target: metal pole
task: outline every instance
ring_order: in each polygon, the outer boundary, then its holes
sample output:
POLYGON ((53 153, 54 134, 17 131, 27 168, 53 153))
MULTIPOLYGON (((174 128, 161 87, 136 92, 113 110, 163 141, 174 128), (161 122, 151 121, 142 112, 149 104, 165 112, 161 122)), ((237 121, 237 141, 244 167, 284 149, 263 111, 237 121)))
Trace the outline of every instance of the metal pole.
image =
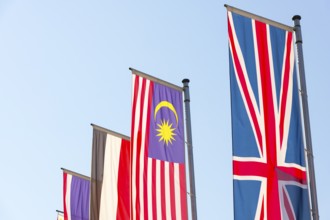
POLYGON ((304 63, 302 45, 302 36, 300 22, 301 18, 299 15, 295 15, 292 19, 294 22, 294 27, 296 38, 298 65, 300 84, 302 104, 302 108, 304 124, 305 135, 305 139, 307 154, 308 169, 309 177, 310 192, 311 200, 311 208, 312 216, 314 220, 318 220, 319 216, 317 198, 316 185, 314 165, 313 154, 311 134, 308 103, 307 95, 307 91, 305 75, 304 63))
POLYGON ((188 156, 189 170, 190 190, 191 208, 192 216, 192 220, 197 220, 197 214, 196 195, 195 186, 194 165, 193 155, 192 138, 191 123, 190 108, 190 104, 189 83, 189 79, 183 79, 182 82, 184 86, 184 101, 185 105, 186 125, 187 142, 188 156))

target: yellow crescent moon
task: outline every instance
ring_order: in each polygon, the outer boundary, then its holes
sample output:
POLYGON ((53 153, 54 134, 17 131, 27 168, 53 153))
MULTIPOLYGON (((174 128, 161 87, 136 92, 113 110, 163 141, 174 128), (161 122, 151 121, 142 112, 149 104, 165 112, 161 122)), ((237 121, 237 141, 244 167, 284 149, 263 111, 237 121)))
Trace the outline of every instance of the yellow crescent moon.
POLYGON ((156 115, 159 110, 163 107, 166 107, 170 109, 174 114, 176 118, 176 123, 178 123, 178 116, 176 110, 172 104, 170 102, 166 101, 162 101, 156 106, 154 114, 154 118, 156 118, 156 115))

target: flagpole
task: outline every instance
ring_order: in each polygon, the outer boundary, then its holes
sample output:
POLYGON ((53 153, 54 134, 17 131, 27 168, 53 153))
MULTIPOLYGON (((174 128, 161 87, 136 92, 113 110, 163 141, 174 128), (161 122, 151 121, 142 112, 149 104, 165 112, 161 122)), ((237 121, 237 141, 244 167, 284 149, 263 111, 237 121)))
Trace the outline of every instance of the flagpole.
POLYGON ((294 27, 296 38, 297 55, 298 61, 298 66, 300 82, 302 105, 303 117, 304 121, 305 139, 307 154, 308 169, 311 201, 311 209, 313 220, 318 220, 319 218, 318 207, 316 187, 315 173, 314 166, 313 153, 311 135, 310 123, 308 103, 307 94, 307 89, 305 75, 304 63, 302 45, 302 36, 300 22, 301 18, 299 15, 295 15, 292 19, 294 22, 294 27))
POLYGON ((79 177, 86 180, 90 181, 90 177, 86 176, 76 172, 63 168, 61 168, 62 171, 71 175, 79 177))
POLYGON ((191 123, 190 108, 190 104, 189 83, 189 79, 183 79, 182 82, 184 86, 184 101, 185 105, 186 125, 187 142, 188 156, 189 172, 190 188, 190 193, 192 220, 197 220, 197 211, 196 198, 195 183, 194 168, 193 151, 192 138, 191 123))

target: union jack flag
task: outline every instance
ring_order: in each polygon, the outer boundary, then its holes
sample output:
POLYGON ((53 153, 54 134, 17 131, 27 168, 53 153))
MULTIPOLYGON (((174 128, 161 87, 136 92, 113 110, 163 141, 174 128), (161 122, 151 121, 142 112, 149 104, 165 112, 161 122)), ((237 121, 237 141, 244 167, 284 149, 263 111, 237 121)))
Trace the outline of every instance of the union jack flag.
POLYGON ((229 11, 228 13, 229 55, 231 94, 232 124, 233 164, 234 214, 235 219, 266 219, 271 220, 290 219, 310 219, 309 199, 305 163, 304 145, 303 141, 300 111, 299 92, 295 67, 293 40, 293 31, 288 31, 236 13, 229 11))

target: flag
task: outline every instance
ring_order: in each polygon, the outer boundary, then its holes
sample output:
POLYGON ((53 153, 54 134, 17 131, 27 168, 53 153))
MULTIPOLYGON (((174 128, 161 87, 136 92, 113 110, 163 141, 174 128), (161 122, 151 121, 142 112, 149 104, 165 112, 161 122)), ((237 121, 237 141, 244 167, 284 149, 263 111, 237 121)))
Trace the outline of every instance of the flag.
POLYGON ((228 10, 229 55, 231 94, 232 129, 233 164, 234 219, 266 219, 270 220, 289 219, 310 219, 309 203, 301 120, 297 78, 295 67, 293 40, 293 29, 279 27, 272 24, 262 22, 254 16, 248 17, 228 10))
POLYGON ((64 220, 64 218, 63 213, 57 212, 57 220, 64 220))
POLYGON ((84 176, 80 174, 67 170, 63 169, 63 193, 64 215, 64 220, 89 220, 89 210, 90 188, 90 182, 89 177, 84 176))
POLYGON ((184 130, 183 117, 183 104, 182 93, 183 89, 164 82, 160 80, 142 73, 132 69, 132 74, 133 85, 132 108, 131 150, 132 152, 132 219, 140 220, 149 219, 174 219, 178 220, 183 219, 187 219, 187 207, 185 165, 184 130))
POLYGON ((91 214, 90 219, 93 220, 130 220, 130 142, 129 138, 125 136, 98 126, 93 125, 92 164, 91 173, 91 201, 90 210, 91 214))

